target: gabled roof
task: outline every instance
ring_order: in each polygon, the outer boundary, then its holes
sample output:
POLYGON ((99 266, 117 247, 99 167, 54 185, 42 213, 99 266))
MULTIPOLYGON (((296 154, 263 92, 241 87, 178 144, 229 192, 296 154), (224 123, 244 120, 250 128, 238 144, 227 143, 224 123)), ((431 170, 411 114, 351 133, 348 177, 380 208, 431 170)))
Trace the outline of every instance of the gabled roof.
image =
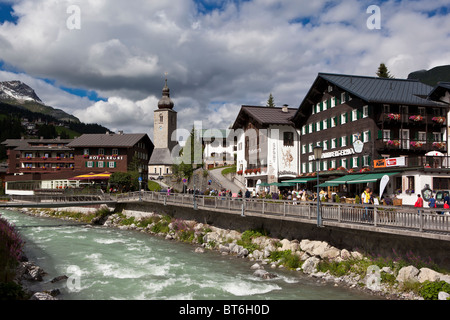
POLYGON ((146 134, 111 134, 109 133, 105 134, 84 134, 71 142, 67 146, 72 148, 81 147, 117 147, 130 148, 139 142, 142 138, 147 137, 151 144, 154 145, 152 143, 146 134))
POLYGON ((173 165, 174 163, 173 159, 172 159, 170 150, 167 148, 157 148, 155 149, 154 149, 150 159, 149 161, 149 165, 173 165))
POLYGON ((450 94, 450 82, 439 82, 436 87, 434 87, 432 91, 429 94, 428 98, 432 100, 438 101, 441 97, 445 95, 445 92, 449 92, 450 94))
POLYGON ((277 108, 258 106, 251 106, 243 105, 231 129, 237 129, 242 127, 246 120, 245 119, 251 118, 251 120, 256 122, 262 126, 273 125, 293 125, 291 119, 295 114, 297 110, 292 108, 287 108, 287 112, 283 112, 283 108, 277 108))
POLYGON ((385 78, 350 75, 341 74, 319 73, 316 79, 299 107, 299 108, 292 120, 296 123, 301 119, 307 116, 308 112, 304 109, 310 107, 315 100, 313 96, 322 96, 327 85, 337 86, 340 90, 369 103, 415 105, 429 107, 448 107, 446 104, 428 99, 428 97, 433 88, 414 79, 401 79, 385 78))
POLYGON ((426 99, 433 88, 416 80, 410 79, 397 79, 361 76, 333 74, 319 73, 319 77, 324 79, 346 91, 370 103, 402 104, 426 106, 435 106, 440 104, 426 99))

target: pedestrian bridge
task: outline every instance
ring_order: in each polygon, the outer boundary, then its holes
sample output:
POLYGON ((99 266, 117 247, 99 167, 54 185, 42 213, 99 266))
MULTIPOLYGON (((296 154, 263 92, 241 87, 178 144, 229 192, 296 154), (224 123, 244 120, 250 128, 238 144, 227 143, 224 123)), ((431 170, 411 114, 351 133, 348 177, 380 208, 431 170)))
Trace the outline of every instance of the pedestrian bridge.
MULTIPOLYGON (((278 220, 292 221, 317 225, 317 203, 301 201, 264 199, 248 199, 214 196, 208 196, 176 193, 172 194, 152 192, 134 192, 122 194, 83 195, 69 196, 16 196, 9 202, 0 203, 0 208, 53 208, 103 205, 114 206, 118 204, 143 203, 157 203, 164 206, 173 206, 213 212, 239 215, 243 217, 252 216, 278 220)), ((323 227, 336 227, 369 231, 450 241, 450 216, 449 211, 441 214, 434 209, 424 208, 419 209, 408 206, 380 206, 342 203, 322 202, 319 211, 321 215, 323 227)))

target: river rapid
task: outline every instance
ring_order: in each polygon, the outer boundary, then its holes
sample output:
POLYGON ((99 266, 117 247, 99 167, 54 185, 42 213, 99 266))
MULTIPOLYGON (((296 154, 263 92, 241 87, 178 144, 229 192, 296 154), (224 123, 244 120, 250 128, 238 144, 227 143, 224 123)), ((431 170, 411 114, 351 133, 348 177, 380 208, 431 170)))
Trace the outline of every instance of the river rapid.
POLYGON ((380 298, 356 290, 325 283, 304 275, 299 272, 279 269, 269 271, 277 275, 275 279, 265 280, 255 276, 250 268, 255 263, 246 259, 222 255, 214 250, 195 254, 193 245, 170 241, 139 232, 100 227, 85 226, 65 221, 31 216, 18 212, 4 210, 0 212, 4 218, 15 224, 26 244, 24 250, 29 259, 44 269, 47 274, 42 283, 33 285, 32 291, 49 290, 57 287, 61 292, 57 299, 70 300, 262 300, 367 300, 380 298), (49 282, 60 275, 67 275, 69 279, 53 283, 49 282))

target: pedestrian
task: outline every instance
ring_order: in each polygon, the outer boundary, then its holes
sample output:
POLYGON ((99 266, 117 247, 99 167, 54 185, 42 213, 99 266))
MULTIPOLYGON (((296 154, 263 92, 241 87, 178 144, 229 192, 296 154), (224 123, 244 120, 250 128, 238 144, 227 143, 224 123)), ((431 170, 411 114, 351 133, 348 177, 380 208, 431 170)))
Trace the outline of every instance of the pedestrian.
POLYGON ((250 198, 251 193, 249 193, 251 192, 247 189, 245 193, 245 198, 248 198, 246 199, 250 198))
POLYGON ((431 195, 429 200, 428 204, 430 208, 436 208, 436 203, 434 198, 433 195, 431 195))
MULTIPOLYGON (((414 206, 415 207, 417 208, 422 208, 423 206, 423 200, 420 194, 418 194, 417 197, 418 197, 416 202, 414 206)), ((419 209, 418 210, 419 215, 421 212, 421 210, 419 209)))
POLYGON ((443 198, 444 204, 444 209, 450 209, 450 198, 448 193, 444 193, 444 200, 443 198))
POLYGON ((368 205, 370 204, 370 193, 371 189, 368 187, 366 187, 366 188, 362 194, 361 195, 361 203, 366 204, 364 213, 363 220, 369 220, 369 209, 368 205))

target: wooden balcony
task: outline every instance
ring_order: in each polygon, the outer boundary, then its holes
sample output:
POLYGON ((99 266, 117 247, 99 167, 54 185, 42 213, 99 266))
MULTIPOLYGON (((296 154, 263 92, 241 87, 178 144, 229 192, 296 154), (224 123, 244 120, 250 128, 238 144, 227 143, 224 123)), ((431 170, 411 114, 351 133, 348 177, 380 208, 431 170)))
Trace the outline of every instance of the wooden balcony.
POLYGON ((447 117, 443 116, 423 115, 410 113, 409 114, 399 113, 381 113, 378 122, 388 123, 392 125, 398 125, 403 124, 401 125, 422 126, 420 125, 427 126, 447 126, 447 117))
POLYGON ((383 139, 377 139, 375 145, 377 150, 384 151, 392 151, 399 150, 403 151, 408 150, 414 152, 420 152, 426 153, 432 151, 438 151, 442 153, 447 153, 447 142, 441 142, 423 141, 408 139, 393 139, 389 140, 383 139))
POLYGON ((20 162, 23 163, 33 163, 56 164, 72 164, 75 162, 73 156, 72 158, 66 157, 68 158, 60 157, 49 158, 45 157, 27 157, 25 158, 20 158, 20 162))

